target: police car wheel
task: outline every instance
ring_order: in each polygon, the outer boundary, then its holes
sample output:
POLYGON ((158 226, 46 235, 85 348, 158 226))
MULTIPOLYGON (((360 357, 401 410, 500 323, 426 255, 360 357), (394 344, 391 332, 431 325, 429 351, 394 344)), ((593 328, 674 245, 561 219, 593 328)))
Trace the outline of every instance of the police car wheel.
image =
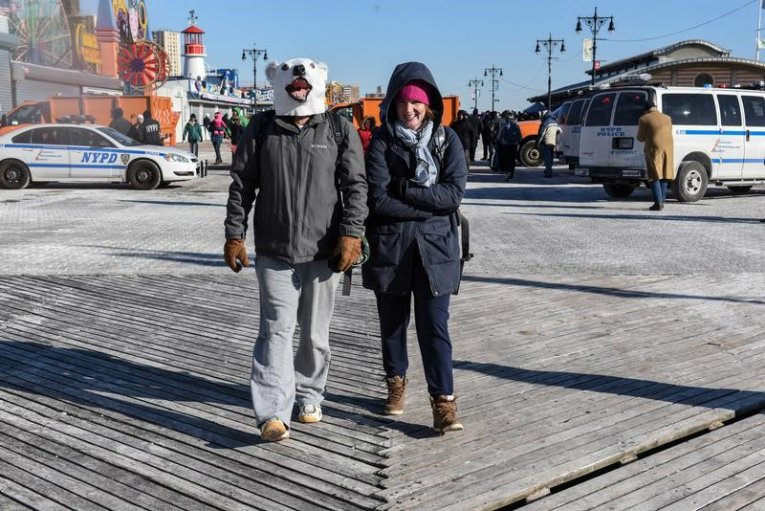
POLYGON ((29 170, 22 162, 16 161, 8 161, 0 163, 0 187, 11 189, 22 189, 28 186, 31 181, 31 176, 29 170))
POLYGON ((521 146, 519 157, 521 164, 528 167, 536 167, 542 165, 542 160, 541 153, 535 142, 533 139, 528 141, 521 146))
POLYGON ((705 195, 708 184, 708 178, 706 169, 701 163, 694 161, 690 161, 682 163, 673 183, 673 191, 676 198, 681 202, 694 202, 699 200, 705 195))
POLYGON ((151 190, 159 186, 161 179, 161 173, 157 165, 150 161, 138 161, 132 165, 128 171, 127 180, 132 187, 138 190, 151 190))

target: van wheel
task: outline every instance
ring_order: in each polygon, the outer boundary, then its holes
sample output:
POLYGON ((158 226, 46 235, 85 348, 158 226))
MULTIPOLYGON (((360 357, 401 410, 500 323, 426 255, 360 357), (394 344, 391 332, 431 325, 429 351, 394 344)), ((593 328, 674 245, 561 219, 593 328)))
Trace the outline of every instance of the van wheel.
POLYGON ((161 172, 157 165, 150 161, 144 160, 135 163, 128 169, 127 180, 132 187, 138 190, 151 190, 156 188, 161 183, 161 172))
POLYGON ((607 195, 614 198, 627 198, 634 192, 635 188, 634 186, 625 184, 609 183, 604 183, 603 188, 607 195))
POLYGON ((22 189, 27 187, 31 181, 31 176, 29 170, 26 165, 19 161, 12 160, 0 163, 0 187, 10 189, 22 189))
POLYGON ((541 151, 536 145, 536 140, 532 139, 523 144, 521 147, 519 158, 522 165, 529 167, 539 167, 542 163, 541 151))
POLYGON ((676 198, 681 202, 696 202, 704 196, 706 192, 708 184, 708 178, 706 169, 701 163, 694 161, 690 161, 682 163, 673 184, 673 191, 676 198))
POLYGON ((726 187, 734 194, 744 194, 748 192, 752 189, 753 186, 751 185, 735 186, 731 185, 726 187))

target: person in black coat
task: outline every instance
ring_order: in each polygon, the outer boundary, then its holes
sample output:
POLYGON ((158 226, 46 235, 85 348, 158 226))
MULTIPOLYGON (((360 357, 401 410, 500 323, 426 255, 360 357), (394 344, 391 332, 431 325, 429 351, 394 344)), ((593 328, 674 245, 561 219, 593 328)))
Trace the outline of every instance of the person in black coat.
POLYGON ((408 364, 406 331, 410 320, 411 301, 414 296, 417 333, 433 415, 433 428, 439 432, 462 430, 453 389, 452 346, 448 328, 450 295, 458 290, 460 278, 460 250, 457 210, 464 194, 467 178, 467 168, 462 143, 454 131, 440 125, 444 108, 442 97, 428 68, 422 63, 408 62, 397 66, 392 75, 381 108, 382 125, 374 134, 366 156, 370 216, 366 222, 371 258, 362 268, 364 286, 375 291, 380 322, 384 367, 388 389, 384 413, 396 415, 403 413, 408 364))
POLYGON ((480 116, 477 108, 475 108, 469 118, 475 132, 475 136, 470 147, 469 153, 470 155, 470 162, 473 163, 475 162, 475 158, 477 147, 482 129, 482 120, 480 116))
POLYGON ((112 120, 109 126, 124 135, 128 135, 131 131, 132 125, 128 120, 124 118, 124 111, 120 108, 115 108, 112 112, 112 120))
POLYGON ((464 149, 466 161, 469 169, 469 166, 471 161, 470 152, 470 148, 479 135, 469 118, 467 112, 463 110, 459 110, 457 114, 457 119, 451 123, 452 130, 456 133, 459 138, 464 149))

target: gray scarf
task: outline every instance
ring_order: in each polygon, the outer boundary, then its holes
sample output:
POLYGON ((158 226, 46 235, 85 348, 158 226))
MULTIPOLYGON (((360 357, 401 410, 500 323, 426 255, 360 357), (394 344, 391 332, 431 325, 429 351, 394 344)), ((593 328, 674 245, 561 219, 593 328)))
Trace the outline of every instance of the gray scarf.
POLYGON ((433 121, 427 120, 422 126, 420 130, 412 130, 405 127, 397 121, 395 124, 395 132, 396 136, 406 147, 415 148, 416 164, 414 175, 409 182, 425 187, 429 187, 437 181, 438 174, 438 170, 428 147, 432 135, 433 127, 433 121))

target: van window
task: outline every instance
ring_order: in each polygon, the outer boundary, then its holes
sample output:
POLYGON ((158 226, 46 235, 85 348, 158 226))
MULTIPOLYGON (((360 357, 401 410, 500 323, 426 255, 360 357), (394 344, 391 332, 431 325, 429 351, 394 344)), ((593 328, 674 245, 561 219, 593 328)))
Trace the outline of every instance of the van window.
POLYGON ((647 96, 645 92, 622 92, 619 97, 617 104, 613 122, 615 126, 628 126, 637 125, 640 117, 645 113, 647 101, 646 100, 647 96))
POLYGON ((674 125, 717 125, 717 117, 713 98, 711 94, 677 93, 666 93, 662 95, 662 111, 671 117, 674 125))
POLYGON ((717 95, 721 118, 721 124, 724 126, 742 126, 742 121, 741 110, 739 104, 738 97, 734 95, 717 95))
POLYGON ((592 99, 585 121, 585 126, 608 126, 610 123, 611 114, 616 94, 614 93, 609 93, 605 94, 599 95, 592 99))
POLYGON ((746 121, 746 126, 765 126, 765 97, 761 96, 748 96, 742 95, 741 97, 743 102, 746 121))
POLYGON ((577 101, 572 104, 568 114, 567 124, 571 126, 581 124, 582 114, 584 109, 585 101, 577 101))
POLYGON ((572 102, 566 102, 553 112, 555 116, 557 123, 562 125, 567 124, 568 113, 570 109, 572 102))

